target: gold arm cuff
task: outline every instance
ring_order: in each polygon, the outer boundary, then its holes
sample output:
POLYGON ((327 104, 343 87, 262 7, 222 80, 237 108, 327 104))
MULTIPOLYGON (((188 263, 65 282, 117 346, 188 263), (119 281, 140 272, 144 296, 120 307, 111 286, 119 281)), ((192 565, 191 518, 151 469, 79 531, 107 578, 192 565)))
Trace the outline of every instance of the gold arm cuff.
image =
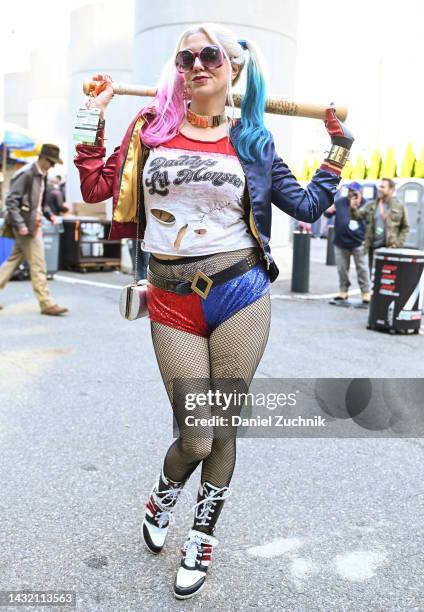
POLYGON ((344 166, 349 156, 350 150, 345 148, 338 145, 333 144, 326 159, 328 161, 333 162, 341 166, 344 166))

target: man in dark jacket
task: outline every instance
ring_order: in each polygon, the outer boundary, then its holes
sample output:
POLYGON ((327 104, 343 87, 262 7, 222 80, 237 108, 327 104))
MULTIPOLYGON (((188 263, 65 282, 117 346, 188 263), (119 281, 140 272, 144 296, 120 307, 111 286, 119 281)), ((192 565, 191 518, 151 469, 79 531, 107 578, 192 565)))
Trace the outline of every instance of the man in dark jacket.
POLYGON ((348 300, 348 290, 350 285, 349 272, 351 256, 353 256, 356 268, 358 282, 362 295, 362 302, 366 304, 370 302, 370 279, 366 257, 362 247, 365 234, 365 224, 361 221, 355 220, 351 212, 351 201, 355 202, 359 207, 362 202, 362 186, 357 182, 353 182, 348 185, 348 196, 337 199, 333 205, 324 212, 325 217, 330 217, 335 214, 335 224, 334 237, 335 255, 339 278, 339 293, 333 300, 338 301, 348 300))
POLYGON ((56 304, 53 298, 49 295, 41 224, 43 215, 52 223, 56 223, 56 218, 46 204, 46 184, 48 170, 58 163, 63 163, 59 156, 60 152, 57 146, 50 144, 43 144, 37 161, 17 171, 11 180, 8 193, 5 202, 7 212, 3 234, 15 238, 15 243, 12 253, 0 268, 0 288, 4 288, 16 269, 24 259, 28 262, 34 292, 39 302, 41 313, 48 315, 62 315, 69 310, 56 304))

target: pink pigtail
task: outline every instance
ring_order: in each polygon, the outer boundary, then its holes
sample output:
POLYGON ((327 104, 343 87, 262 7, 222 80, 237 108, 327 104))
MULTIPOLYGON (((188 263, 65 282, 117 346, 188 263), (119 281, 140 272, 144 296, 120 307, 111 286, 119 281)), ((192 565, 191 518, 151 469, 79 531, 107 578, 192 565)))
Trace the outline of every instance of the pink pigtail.
POLYGON ((149 147, 154 147, 174 137, 177 133, 178 129, 186 115, 186 108, 187 104, 183 97, 184 85, 184 77, 178 72, 170 59, 165 70, 164 75, 158 87, 157 93, 153 101, 142 109, 142 113, 150 113, 154 114, 154 118, 150 119, 146 126, 142 131, 141 136, 143 143, 149 147))

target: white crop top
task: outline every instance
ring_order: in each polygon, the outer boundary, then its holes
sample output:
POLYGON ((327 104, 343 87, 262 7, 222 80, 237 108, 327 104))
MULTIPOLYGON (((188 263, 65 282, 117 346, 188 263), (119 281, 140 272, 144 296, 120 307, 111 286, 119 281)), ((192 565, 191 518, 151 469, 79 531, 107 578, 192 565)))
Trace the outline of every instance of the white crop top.
POLYGON ((143 170, 143 187, 146 224, 144 239, 141 243, 142 250, 167 255, 194 256, 235 250, 258 245, 250 233, 244 218, 245 212, 242 201, 245 184, 245 177, 236 153, 227 136, 215 142, 202 142, 179 134, 166 143, 151 149, 143 170))

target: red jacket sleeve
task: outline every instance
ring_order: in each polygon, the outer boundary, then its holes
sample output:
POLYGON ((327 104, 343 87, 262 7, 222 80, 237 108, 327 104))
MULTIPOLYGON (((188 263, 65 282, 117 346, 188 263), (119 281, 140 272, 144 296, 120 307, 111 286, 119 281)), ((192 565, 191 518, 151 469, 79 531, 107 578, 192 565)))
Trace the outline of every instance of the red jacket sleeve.
POLYGON ((85 202, 90 203, 98 203, 113 196, 113 185, 118 155, 120 147, 117 147, 107 160, 103 161, 107 150, 103 146, 85 145, 79 144, 76 146, 77 154, 74 160, 74 164, 78 169, 80 176, 81 193, 85 202))

